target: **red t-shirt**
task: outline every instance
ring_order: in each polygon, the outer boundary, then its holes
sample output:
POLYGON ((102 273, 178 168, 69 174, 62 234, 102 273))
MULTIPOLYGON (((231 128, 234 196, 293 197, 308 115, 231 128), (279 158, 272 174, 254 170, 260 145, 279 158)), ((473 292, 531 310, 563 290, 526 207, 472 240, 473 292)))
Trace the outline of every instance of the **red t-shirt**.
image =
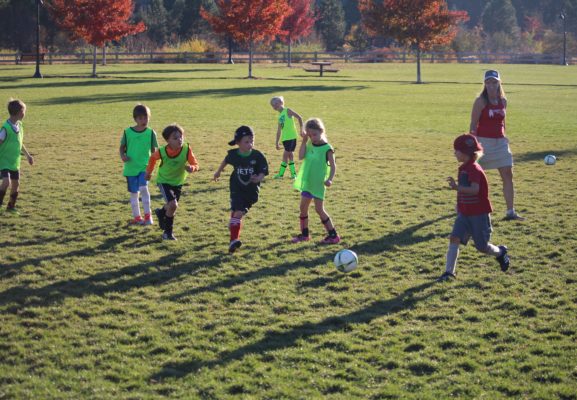
POLYGON ((486 176, 481 166, 472 159, 459 167, 458 172, 458 185, 468 187, 473 183, 479 184, 479 192, 475 195, 467 194, 460 192, 457 193, 457 209, 459 213, 466 216, 469 216, 492 213, 492 206, 489 198, 488 183, 486 176))
POLYGON ((503 138, 505 135, 505 125, 506 109, 503 102, 500 98, 497 105, 488 104, 483 108, 477 126, 476 134, 480 137, 491 138, 503 138))

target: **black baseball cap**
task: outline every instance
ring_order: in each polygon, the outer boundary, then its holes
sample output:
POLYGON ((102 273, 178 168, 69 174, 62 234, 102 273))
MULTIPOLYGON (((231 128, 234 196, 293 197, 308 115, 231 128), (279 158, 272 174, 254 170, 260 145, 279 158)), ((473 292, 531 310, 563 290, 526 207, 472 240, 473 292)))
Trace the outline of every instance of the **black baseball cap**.
POLYGON ((231 146, 233 146, 244 137, 246 136, 250 136, 254 137, 254 132, 252 128, 248 126, 240 126, 240 127, 236 129, 234 137, 234 139, 228 143, 231 146))

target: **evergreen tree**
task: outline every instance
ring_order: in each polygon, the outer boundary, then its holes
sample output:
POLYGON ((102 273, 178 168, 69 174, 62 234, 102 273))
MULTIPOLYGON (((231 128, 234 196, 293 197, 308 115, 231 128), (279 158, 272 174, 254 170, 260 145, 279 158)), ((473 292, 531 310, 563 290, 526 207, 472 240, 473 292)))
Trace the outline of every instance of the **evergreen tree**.
POLYGON ((332 51, 336 50, 343 45, 345 33, 345 19, 343 6, 341 0, 318 0, 318 19, 316 24, 317 30, 323 39, 327 51, 332 51))
POLYGON ((516 14, 516 10, 510 0, 490 0, 486 6, 481 17, 481 21, 483 29, 486 33, 492 35, 499 32, 514 37, 518 37, 519 31, 516 14))
POLYGON ((140 18, 145 24, 147 26, 147 30, 145 34, 156 46, 161 47, 169 42, 169 25, 172 26, 172 23, 169 24, 168 13, 164 5, 163 0, 148 0, 148 4, 143 6, 139 12, 140 18))

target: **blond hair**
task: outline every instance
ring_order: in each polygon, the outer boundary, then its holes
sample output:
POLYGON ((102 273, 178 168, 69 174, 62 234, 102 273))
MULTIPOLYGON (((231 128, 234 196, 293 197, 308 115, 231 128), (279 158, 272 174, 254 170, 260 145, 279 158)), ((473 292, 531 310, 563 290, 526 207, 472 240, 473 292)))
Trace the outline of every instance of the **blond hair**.
POLYGON ((311 118, 306 121, 305 126, 305 130, 312 129, 317 130, 321 132, 321 137, 326 141, 327 139, 325 126, 323 122, 320 118, 311 118))
POLYGON ((282 96, 275 96, 271 98, 270 102, 271 106, 273 103, 278 101, 279 102, 282 104, 284 104, 284 97, 282 96))

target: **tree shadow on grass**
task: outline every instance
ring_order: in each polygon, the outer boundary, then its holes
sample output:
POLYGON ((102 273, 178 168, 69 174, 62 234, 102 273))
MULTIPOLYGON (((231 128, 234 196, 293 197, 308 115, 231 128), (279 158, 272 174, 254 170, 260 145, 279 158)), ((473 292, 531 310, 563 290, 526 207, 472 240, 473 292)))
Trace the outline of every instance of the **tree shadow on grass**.
POLYGON ((543 161, 546 156, 551 154, 556 156, 559 161, 565 156, 569 157, 573 156, 577 156, 577 148, 572 149, 558 150, 549 150, 533 152, 525 153, 518 155, 514 155, 514 162, 517 163, 529 162, 538 161, 543 161))
POLYGON ((120 78, 101 80, 96 79, 94 80, 87 79, 86 77, 77 77, 80 78, 74 81, 61 82, 51 81, 43 81, 35 83, 26 82, 18 85, 5 86, 7 87, 0 86, 0 89, 12 90, 17 89, 33 89, 56 88, 79 87, 89 87, 113 85, 128 85, 146 83, 164 82, 166 79, 158 78, 145 79, 123 78, 125 79, 120 78))
POLYGON ((390 299, 376 301, 360 310, 344 315, 328 317, 316 323, 306 323, 293 327, 285 332, 270 331, 261 340, 229 352, 224 352, 212 361, 195 360, 178 363, 168 363, 158 372, 149 378, 154 381, 161 381, 166 378, 179 378, 204 368, 210 369, 227 364, 234 361, 243 359, 246 355, 267 353, 296 346, 297 341, 307 340, 312 337, 326 334, 335 331, 341 331, 355 324, 366 324, 377 318, 387 315, 394 314, 414 307, 416 303, 423 301, 433 295, 446 291, 446 287, 426 293, 424 292, 437 282, 428 282, 408 289, 399 295, 390 299))

